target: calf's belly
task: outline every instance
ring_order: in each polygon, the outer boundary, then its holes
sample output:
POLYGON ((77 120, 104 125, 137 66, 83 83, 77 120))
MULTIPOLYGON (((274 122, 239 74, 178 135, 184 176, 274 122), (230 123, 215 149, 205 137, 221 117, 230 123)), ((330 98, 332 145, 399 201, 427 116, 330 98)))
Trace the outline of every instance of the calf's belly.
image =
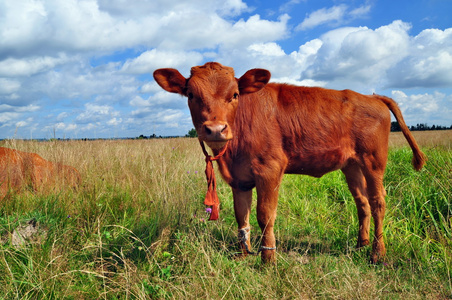
POLYGON ((308 175, 316 177, 320 177, 329 172, 340 169, 344 167, 351 156, 352 152, 350 151, 346 151, 343 149, 333 149, 335 150, 321 151, 312 151, 308 153, 301 153, 290 157, 289 163, 286 169, 285 173, 290 174, 299 174, 308 175))

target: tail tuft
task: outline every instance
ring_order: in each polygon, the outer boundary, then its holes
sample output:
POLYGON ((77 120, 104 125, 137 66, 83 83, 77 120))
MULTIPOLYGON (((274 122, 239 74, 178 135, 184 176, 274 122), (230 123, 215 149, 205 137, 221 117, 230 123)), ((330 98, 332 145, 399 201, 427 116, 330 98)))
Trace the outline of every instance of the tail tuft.
POLYGON ((427 159, 426 155, 422 152, 417 152, 419 153, 414 153, 412 160, 412 164, 414 168, 416 171, 420 171, 426 163, 427 159))

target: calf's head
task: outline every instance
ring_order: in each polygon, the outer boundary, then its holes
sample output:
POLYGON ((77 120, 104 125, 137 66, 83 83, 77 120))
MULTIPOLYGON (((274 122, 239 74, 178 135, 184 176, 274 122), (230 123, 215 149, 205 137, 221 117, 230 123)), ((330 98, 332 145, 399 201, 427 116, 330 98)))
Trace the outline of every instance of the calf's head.
POLYGON ((271 76, 269 71, 262 69, 253 69, 246 72, 243 76, 238 79, 234 77, 234 70, 230 67, 224 66, 218 63, 211 62, 201 66, 196 66, 191 69, 191 75, 188 79, 183 76, 175 69, 166 68, 156 70, 153 75, 157 83, 166 91, 180 94, 187 97, 193 123, 197 132, 199 139, 206 142, 209 147, 216 149, 223 147, 227 141, 233 138, 234 134, 234 122, 236 110, 239 102, 240 95, 256 92, 263 88, 268 82, 271 76))

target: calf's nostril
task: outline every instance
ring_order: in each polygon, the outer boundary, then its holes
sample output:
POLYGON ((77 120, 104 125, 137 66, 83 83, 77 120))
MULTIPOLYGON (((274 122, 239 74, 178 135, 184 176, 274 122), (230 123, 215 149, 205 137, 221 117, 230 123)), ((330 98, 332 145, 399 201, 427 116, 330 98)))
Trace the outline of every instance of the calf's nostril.
POLYGON ((227 126, 227 125, 226 123, 222 129, 221 128, 221 133, 222 133, 226 130, 227 126))
POLYGON ((205 129, 205 130, 208 135, 212 134, 212 132, 210 128, 206 126, 205 129))

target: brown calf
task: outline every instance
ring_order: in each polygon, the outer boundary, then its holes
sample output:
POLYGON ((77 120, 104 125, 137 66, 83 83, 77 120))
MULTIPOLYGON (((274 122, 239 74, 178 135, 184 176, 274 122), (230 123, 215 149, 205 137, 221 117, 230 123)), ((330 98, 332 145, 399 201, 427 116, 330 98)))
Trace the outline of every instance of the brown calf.
POLYGON ((203 66, 192 67, 190 78, 185 78, 176 69, 159 69, 154 72, 154 78, 161 87, 167 91, 187 96, 193 122, 200 140, 204 141, 217 155, 223 146, 228 149, 218 161, 220 171, 223 177, 232 188, 235 213, 244 254, 252 248, 248 237, 250 228, 249 219, 253 187, 257 190, 257 219, 263 234, 261 253, 264 262, 275 260, 275 238, 273 229, 275 221, 279 187, 284 173, 309 175, 319 177, 329 172, 340 169, 345 175, 348 185, 357 205, 359 219, 358 248, 369 244, 370 217, 374 217, 375 229, 371 260, 375 262, 386 253, 383 237, 383 220, 385 212, 385 191, 382 183, 387 160, 391 110, 397 120, 414 154, 413 167, 419 171, 425 163, 425 158, 404 122, 400 109, 392 99, 377 95, 367 96, 348 90, 339 91, 313 87, 305 87, 274 83, 268 83, 271 72, 261 69, 248 70, 239 80, 235 78, 233 69, 217 63, 207 63, 203 66))
POLYGON ((8 190, 14 190, 18 191, 24 188, 29 187, 36 191, 40 191, 46 188, 53 187, 57 183, 63 183, 71 187, 75 187, 80 184, 81 180, 80 174, 75 168, 57 163, 53 163, 44 159, 39 155, 32 153, 24 152, 4 147, 0 147, 0 200, 7 194, 8 190))

